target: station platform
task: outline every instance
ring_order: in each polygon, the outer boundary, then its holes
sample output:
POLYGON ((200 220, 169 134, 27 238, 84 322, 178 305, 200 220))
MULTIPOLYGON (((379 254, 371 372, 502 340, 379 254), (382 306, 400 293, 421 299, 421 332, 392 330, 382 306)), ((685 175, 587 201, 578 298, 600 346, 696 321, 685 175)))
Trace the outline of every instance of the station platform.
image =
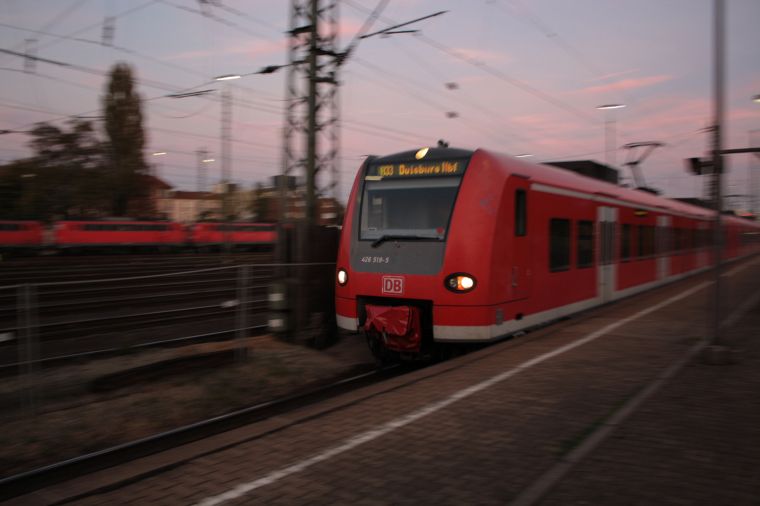
POLYGON ((727 266, 723 279, 721 345, 726 353, 708 348, 712 318, 712 282, 708 273, 595 310, 496 345, 219 436, 67 482, 13 500, 13 504, 256 504, 279 505, 322 504, 381 505, 391 504, 576 505, 603 504, 760 505, 760 257, 727 266))

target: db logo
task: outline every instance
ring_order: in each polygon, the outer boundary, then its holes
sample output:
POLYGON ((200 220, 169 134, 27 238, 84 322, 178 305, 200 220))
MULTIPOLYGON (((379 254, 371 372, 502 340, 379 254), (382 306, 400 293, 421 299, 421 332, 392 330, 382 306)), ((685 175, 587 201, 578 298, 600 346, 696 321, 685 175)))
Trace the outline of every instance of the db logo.
POLYGON ((382 293, 387 294, 403 294, 404 288, 404 278, 397 276, 382 276, 382 293))

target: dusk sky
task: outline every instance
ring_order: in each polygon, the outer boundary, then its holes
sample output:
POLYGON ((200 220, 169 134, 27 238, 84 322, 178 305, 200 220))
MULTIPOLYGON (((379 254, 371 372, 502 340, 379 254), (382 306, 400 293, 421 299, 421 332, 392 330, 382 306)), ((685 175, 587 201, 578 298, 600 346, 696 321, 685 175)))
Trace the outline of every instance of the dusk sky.
MULTIPOLYGON (((676 197, 702 195, 702 180, 685 172, 684 158, 704 156, 711 140, 704 130, 712 121, 712 0, 390 0, 372 31, 443 10, 447 13, 413 25, 421 32, 364 39, 342 70, 340 93, 342 121, 341 160, 341 199, 345 197, 364 154, 382 155, 446 141, 453 147, 491 149, 510 154, 531 153, 534 161, 586 159, 605 160, 605 114, 617 122, 617 145, 641 141, 665 142, 641 165, 648 184, 676 197), (626 104, 624 109, 601 111, 595 107, 612 103, 626 104)), ((107 71, 115 62, 126 61, 135 68, 146 121, 149 163, 157 163, 160 175, 179 189, 195 190, 196 149, 206 148, 217 161, 210 166, 209 182, 220 179, 220 82, 203 87, 217 89, 216 96, 174 99, 165 95, 200 85, 221 74, 257 72, 262 66, 287 63, 285 31, 289 28, 289 0, 224 0, 207 8, 211 16, 204 16, 197 0, 0 0, 0 49, 24 53, 27 39, 36 39, 37 57, 79 66, 71 68, 38 61, 33 73, 24 73, 24 58, 0 53, 0 130, 29 130, 35 122, 52 121, 61 126, 69 115, 99 115, 107 71), (103 19, 115 16, 113 47, 102 46, 103 19), (149 157, 155 150, 168 152, 160 158, 149 157)), ((286 71, 268 75, 254 75, 230 82, 233 95, 232 179, 249 186, 280 172, 286 71)), ((746 147, 754 129, 755 145, 760 144, 760 105, 750 99, 760 93, 760 0, 727 0, 726 103, 725 148, 746 147)), ((348 44, 379 0, 344 0, 339 3, 341 48, 348 44)), ((728 194, 746 194, 751 155, 736 155, 729 158, 728 194)), ((0 134, 0 163, 29 155, 26 134, 0 134)), ((615 153, 619 167, 627 160, 624 149, 615 153)))

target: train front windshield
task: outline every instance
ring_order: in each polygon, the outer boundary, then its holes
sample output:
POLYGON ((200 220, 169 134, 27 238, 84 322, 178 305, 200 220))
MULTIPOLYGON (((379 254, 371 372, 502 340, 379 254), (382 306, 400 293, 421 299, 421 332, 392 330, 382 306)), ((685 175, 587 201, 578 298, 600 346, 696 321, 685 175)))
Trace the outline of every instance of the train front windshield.
POLYGON ((432 178, 391 179, 366 181, 362 198, 360 240, 380 240, 384 238, 401 239, 407 238, 412 239, 444 240, 456 197, 461 177, 438 177, 432 178))

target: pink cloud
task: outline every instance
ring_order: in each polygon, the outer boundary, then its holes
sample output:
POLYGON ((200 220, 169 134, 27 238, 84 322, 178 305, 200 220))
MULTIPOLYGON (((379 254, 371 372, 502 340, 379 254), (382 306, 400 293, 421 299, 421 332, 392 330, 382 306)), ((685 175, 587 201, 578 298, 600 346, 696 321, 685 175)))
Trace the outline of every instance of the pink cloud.
MULTIPOLYGON (((344 40, 351 40, 356 35, 365 22, 352 18, 344 18, 339 21, 337 35, 344 40)), ((369 29, 369 33, 382 29, 382 26, 376 23, 369 29)))
POLYGON ((625 120, 620 123, 626 129, 650 135, 671 135, 685 132, 691 130, 695 131, 705 126, 709 120, 711 108, 711 102, 706 98, 693 98, 689 99, 676 97, 663 97, 648 101, 646 108, 637 112, 634 119, 625 120))
POLYGON ((282 40, 276 41, 257 41, 247 44, 238 44, 225 48, 218 48, 207 50, 189 51, 166 57, 168 59, 189 60, 201 58, 216 57, 227 54, 235 55, 240 54, 246 55, 250 57, 256 57, 260 56, 280 53, 281 55, 286 49, 286 42, 284 38, 282 40))
POLYGON ((638 78, 625 79, 607 84, 587 87, 577 91, 586 94, 595 94, 626 90, 646 87, 661 83, 673 79, 673 76, 665 75, 657 75, 638 78))
POLYGON ((465 58, 486 62, 498 62, 502 63, 510 60, 509 57, 503 52, 464 48, 460 47, 458 48, 452 48, 452 51, 465 58))
POLYGON ((604 81, 613 79, 628 75, 635 73, 639 71, 639 69, 628 69, 630 70, 621 71, 607 74, 596 77, 591 81, 604 81))

